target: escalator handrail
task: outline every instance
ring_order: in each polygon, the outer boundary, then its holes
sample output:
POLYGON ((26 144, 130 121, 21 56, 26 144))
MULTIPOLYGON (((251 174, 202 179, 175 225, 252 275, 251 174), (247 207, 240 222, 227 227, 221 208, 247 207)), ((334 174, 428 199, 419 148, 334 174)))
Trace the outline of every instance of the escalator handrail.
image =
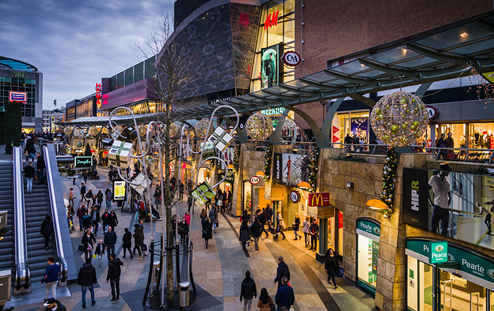
POLYGON ((15 280, 14 285, 17 291, 23 287, 27 290, 30 286, 31 281, 30 278, 30 272, 28 267, 27 250, 26 222, 24 200, 24 189, 23 176, 22 147, 13 147, 12 156, 13 154, 13 191, 14 197, 13 201, 14 209, 14 220, 15 260, 15 280))
POLYGON ((48 148, 47 146, 43 146, 43 152, 45 161, 46 175, 48 185, 50 204, 52 215, 53 227, 54 229, 57 253, 60 265, 60 281, 64 283, 67 279, 68 273, 68 268, 64 252, 62 240, 62 235, 60 229, 60 221, 58 215, 58 210, 55 192, 53 181, 52 170, 48 148))

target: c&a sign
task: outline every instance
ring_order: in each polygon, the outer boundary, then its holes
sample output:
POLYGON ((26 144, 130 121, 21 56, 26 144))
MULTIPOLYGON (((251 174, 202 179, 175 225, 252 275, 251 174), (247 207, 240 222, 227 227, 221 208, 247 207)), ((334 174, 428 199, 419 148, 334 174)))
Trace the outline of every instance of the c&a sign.
POLYGON ((308 202, 308 206, 311 207, 319 207, 330 206, 330 197, 329 193, 310 193, 309 195, 308 202))

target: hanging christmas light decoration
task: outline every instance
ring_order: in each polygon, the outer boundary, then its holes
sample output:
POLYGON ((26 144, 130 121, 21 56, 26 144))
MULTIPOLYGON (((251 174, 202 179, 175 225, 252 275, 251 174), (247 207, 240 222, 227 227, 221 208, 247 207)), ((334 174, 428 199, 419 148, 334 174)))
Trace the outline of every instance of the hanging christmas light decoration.
POLYGON ((371 123, 376 136, 385 143, 394 147, 410 145, 423 135, 429 122, 429 118, 427 110, 424 104, 418 96, 404 91, 398 91, 387 95, 381 98, 374 107, 371 113, 371 123))
POLYGON ((138 128, 138 132, 141 137, 145 137, 146 135, 147 130, 147 126, 145 125, 139 125, 138 128))
POLYGON ((209 120, 205 118, 203 118, 196 124, 195 128, 195 132, 198 138, 203 139, 210 136, 213 133, 214 129, 212 125, 211 127, 208 134, 206 136, 207 129, 209 124, 209 120))
POLYGON ((177 136, 179 131, 178 127, 175 123, 171 123, 170 125, 170 129, 169 134, 171 138, 173 138, 177 136))
POLYGON ((265 140, 271 135, 273 131, 273 127, 271 118, 265 115, 260 112, 257 112, 249 117, 246 123, 246 127, 247 133, 252 139, 257 140, 261 140, 259 141, 265 140))
POLYGON ((64 134, 68 135, 72 134, 73 130, 73 128, 71 127, 66 127, 64 130, 64 134))
POLYGON ((93 126, 94 127, 90 127, 89 132, 90 135, 93 136, 97 136, 99 132, 99 129, 97 127, 93 126))

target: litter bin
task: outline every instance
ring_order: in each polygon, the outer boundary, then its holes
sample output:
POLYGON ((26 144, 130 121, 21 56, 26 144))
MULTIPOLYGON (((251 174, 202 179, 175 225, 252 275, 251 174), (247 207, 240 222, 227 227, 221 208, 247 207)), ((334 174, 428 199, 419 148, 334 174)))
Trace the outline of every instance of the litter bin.
POLYGON ((181 282, 183 283, 179 283, 180 292, 179 301, 179 307, 185 307, 189 306, 190 291, 189 290, 189 282, 181 282))

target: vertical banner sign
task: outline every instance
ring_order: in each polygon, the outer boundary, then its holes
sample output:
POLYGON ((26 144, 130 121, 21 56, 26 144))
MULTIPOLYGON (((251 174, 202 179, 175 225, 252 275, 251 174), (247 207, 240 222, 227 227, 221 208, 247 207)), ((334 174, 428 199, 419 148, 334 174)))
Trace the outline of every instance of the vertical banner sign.
POLYGON ((448 262, 448 242, 446 241, 442 241, 440 242, 430 242, 430 257, 429 259, 430 263, 443 263, 448 262))
POLYGON ((265 48, 261 50, 261 84, 262 88, 267 88, 275 86, 279 83, 279 44, 271 47, 265 48))
POLYGON ((126 182, 124 181, 114 181, 113 184, 114 192, 113 190, 114 196, 114 201, 123 201, 125 200, 126 192, 126 182))
POLYGON ((428 190, 428 170, 419 170, 407 168, 404 168, 403 175, 403 222, 409 224, 419 227, 426 230, 429 230, 429 223, 428 190))
POLYGON ((282 153, 274 153, 273 172, 274 181, 277 183, 282 183, 282 175, 281 177, 282 171, 282 153))

